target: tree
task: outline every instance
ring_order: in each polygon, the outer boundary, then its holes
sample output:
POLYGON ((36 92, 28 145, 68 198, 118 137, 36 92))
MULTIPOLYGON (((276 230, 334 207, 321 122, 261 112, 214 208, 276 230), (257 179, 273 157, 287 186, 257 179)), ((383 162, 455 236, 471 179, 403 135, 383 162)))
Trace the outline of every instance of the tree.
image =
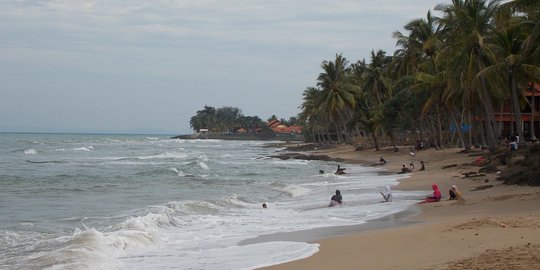
POLYGON ((196 115, 191 118, 190 123, 191 127, 196 131, 205 128, 205 129, 209 129, 210 131, 214 130, 217 126, 217 119, 216 110, 214 107, 208 106, 205 105, 203 110, 196 111, 196 115))
POLYGON ((323 72, 318 75, 318 86, 322 88, 320 93, 321 97, 321 104, 329 119, 333 119, 335 122, 336 131, 338 142, 340 142, 342 134, 346 129, 346 123, 350 120, 352 115, 351 111, 355 106, 356 98, 355 100, 356 90, 347 78, 349 70, 349 64, 347 59, 340 54, 337 54, 334 62, 325 60, 321 65, 323 72))
POLYGON ((439 20, 440 25, 441 24, 446 46, 442 50, 449 66, 449 72, 455 72, 457 77, 461 78, 461 87, 466 88, 476 95, 483 106, 482 112, 484 123, 483 127, 487 136, 487 143, 491 151, 496 151, 497 142, 495 138, 496 132, 494 116, 493 101, 500 97, 489 91, 485 77, 481 75, 477 76, 480 71, 490 64, 489 61, 492 57, 492 53, 487 46, 486 39, 488 35, 492 32, 494 27, 493 20, 499 0, 492 0, 488 2, 484 0, 452 0, 452 4, 438 5, 435 10, 442 11, 443 15, 439 20))

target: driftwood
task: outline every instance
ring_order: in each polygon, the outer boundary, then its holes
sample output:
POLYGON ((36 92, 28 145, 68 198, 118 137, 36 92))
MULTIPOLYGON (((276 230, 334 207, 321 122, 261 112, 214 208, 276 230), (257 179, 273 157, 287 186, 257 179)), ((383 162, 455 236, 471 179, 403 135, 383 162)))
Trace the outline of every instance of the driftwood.
POLYGON ((446 169, 454 167, 457 167, 459 165, 455 164, 452 164, 444 166, 443 165, 442 169, 446 169))

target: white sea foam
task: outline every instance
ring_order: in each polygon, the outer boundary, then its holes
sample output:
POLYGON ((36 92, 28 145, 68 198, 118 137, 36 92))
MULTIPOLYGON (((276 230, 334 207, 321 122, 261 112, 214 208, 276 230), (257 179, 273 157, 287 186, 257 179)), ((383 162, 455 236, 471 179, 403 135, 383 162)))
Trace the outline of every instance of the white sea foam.
POLYGON ((196 164, 199 164, 197 165, 203 169, 208 170, 209 168, 207 164, 203 162, 200 161, 196 164))
POLYGON ((186 176, 187 174, 180 170, 176 168, 169 168, 169 170, 175 173, 179 176, 186 176))
POLYGON ((293 165, 305 165, 309 163, 311 161, 306 160, 294 159, 285 160, 277 159, 273 159, 273 163, 275 164, 286 165, 292 164, 293 165))
POLYGON ((31 155, 36 155, 37 153, 38 152, 34 149, 25 149, 24 152, 24 154, 31 155))
POLYGON ((142 258, 138 256, 127 257, 122 259, 123 269, 168 269, 172 265, 179 269, 209 270, 218 269, 231 269, 242 270, 253 269, 291 261, 308 257, 319 251, 319 244, 312 244, 296 242, 290 242, 276 241, 242 246, 231 246, 223 248, 217 248, 206 250, 203 252, 195 250, 193 251, 179 251, 174 249, 164 250, 160 250, 142 258))
POLYGON ((310 193, 311 190, 308 188, 304 186, 296 185, 290 185, 283 188, 280 188, 281 191, 288 194, 292 197, 297 197, 304 196, 310 193))
POLYGON ((206 162, 209 160, 207 155, 205 154, 201 155, 197 158, 201 161, 206 162))
POLYGON ((144 156, 139 156, 135 158, 140 159, 144 159, 142 160, 149 159, 183 159, 187 158, 187 154, 186 153, 170 152, 165 152, 159 154, 144 156))
POLYGON ((78 151, 90 151, 94 150, 94 146, 84 146, 82 147, 74 148, 71 150, 78 151))
MULTIPOLYGON (((6 168, 8 174, 17 174, 23 179, 50 178, 56 181, 43 181, 39 193, 28 193, 25 185, 12 184, 9 188, 27 196, 25 200, 9 201, 9 195, 1 207, 8 215, 0 217, 0 245, 0 268, 15 269, 194 269, 251 269, 310 256, 318 250, 317 244, 293 242, 274 242, 240 245, 243 241, 260 235, 296 231, 322 227, 361 224, 367 220, 403 210, 425 194, 421 193, 393 191, 394 201, 390 203, 380 203, 379 188, 395 184, 397 179, 406 175, 378 175, 376 169, 346 164, 347 174, 339 176, 332 174, 337 164, 333 162, 290 160, 282 161, 264 158, 272 154, 273 149, 258 147, 262 142, 153 140, 140 136, 113 137, 119 140, 113 140, 98 136, 65 135, 48 138, 44 134, 45 145, 39 147, 40 160, 70 160, 60 165, 53 163, 28 170, 22 167, 6 168), (342 191, 344 202, 342 206, 329 208, 327 203, 337 188, 342 191), (57 198, 61 189, 64 208, 51 207, 50 198, 57 198), (85 144, 84 156, 73 149, 85 144), (5 228, 16 228, 14 234, 2 234, 5 228), (75 230, 82 220, 90 227, 75 230), (18 222, 31 219, 33 225, 18 222), (261 208, 262 202, 267 202, 268 209, 261 208), (317 173, 320 168, 327 170, 325 174, 317 173), (54 149, 71 150, 60 153, 54 149), (16 216, 18 221, 12 221, 11 216, 16 216)), ((14 143, 13 154, 28 146, 14 143)))

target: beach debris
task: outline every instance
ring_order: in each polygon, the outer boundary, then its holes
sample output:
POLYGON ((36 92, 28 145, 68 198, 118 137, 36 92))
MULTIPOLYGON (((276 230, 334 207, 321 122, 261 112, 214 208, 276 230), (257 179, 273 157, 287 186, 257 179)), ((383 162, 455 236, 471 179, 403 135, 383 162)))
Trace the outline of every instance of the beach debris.
POLYGON ((307 160, 313 160, 330 161, 343 162, 344 160, 345 159, 337 158, 333 158, 327 155, 310 155, 299 153, 284 153, 277 155, 273 155, 270 157, 275 158, 276 158, 284 160, 292 159, 307 160))
POLYGON ((476 188, 469 190, 471 191, 475 191, 484 190, 490 188, 494 187, 492 186, 494 185, 481 185, 483 186, 474 187, 476 188))
POLYGON ((463 177, 465 178, 478 177, 487 176, 484 174, 480 174, 477 172, 472 171, 470 172, 463 173, 463 177))
POLYGON ((451 165, 446 165, 442 167, 442 169, 446 169, 454 167, 455 167, 459 166, 456 164, 449 164, 451 165))

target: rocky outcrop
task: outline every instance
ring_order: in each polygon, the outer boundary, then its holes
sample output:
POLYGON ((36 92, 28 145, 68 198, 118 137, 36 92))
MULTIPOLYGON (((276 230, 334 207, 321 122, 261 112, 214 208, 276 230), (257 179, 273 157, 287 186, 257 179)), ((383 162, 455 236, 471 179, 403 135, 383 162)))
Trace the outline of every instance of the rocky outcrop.
POLYGON ((328 161, 343 162, 344 160, 345 159, 337 158, 333 158, 327 155, 311 155, 300 153, 284 153, 280 154, 271 156, 273 158, 278 158, 284 160, 292 159, 307 160, 315 160, 328 161))

